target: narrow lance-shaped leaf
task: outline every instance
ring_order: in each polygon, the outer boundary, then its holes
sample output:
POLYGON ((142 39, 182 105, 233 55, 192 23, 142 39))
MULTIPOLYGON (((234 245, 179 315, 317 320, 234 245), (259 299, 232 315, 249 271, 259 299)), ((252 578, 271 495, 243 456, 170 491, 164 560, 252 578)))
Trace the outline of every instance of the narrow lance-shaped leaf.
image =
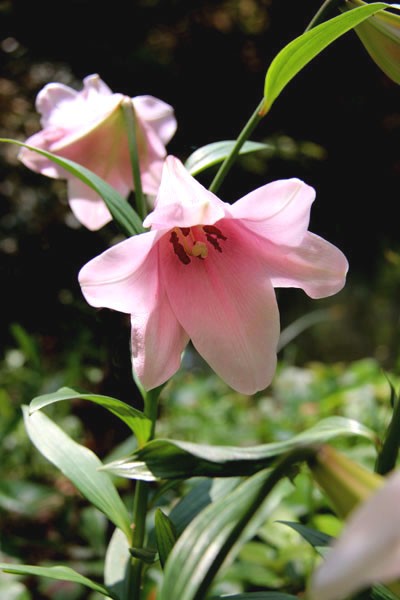
POLYGON ((385 475, 391 471, 396 465, 397 459, 399 452, 400 428, 400 400, 391 382, 389 382, 391 391, 391 404, 393 411, 391 420, 387 428, 384 440, 376 462, 375 471, 381 475, 385 475))
POLYGON ((21 565, 6 563, 0 563, 0 569, 8 573, 22 575, 32 575, 40 577, 46 577, 52 579, 77 583, 106 596, 114 599, 117 597, 105 587, 91 580, 72 569, 63 565, 57 566, 45 567, 29 565, 21 565))
POLYGON ((342 35, 355 27, 374 14, 391 5, 379 2, 362 6, 333 18, 307 31, 295 39, 282 49, 274 59, 267 71, 264 89, 264 105, 260 112, 266 114, 276 99, 290 81, 314 58, 323 50, 342 35))
POLYGON ((104 469, 116 475, 127 478, 147 480, 182 478, 197 476, 220 477, 226 477, 248 475, 268 466, 277 457, 289 451, 303 447, 323 444, 330 440, 345 436, 360 436, 376 442, 376 434, 355 420, 340 417, 333 417, 321 421, 315 426, 286 441, 250 447, 215 446, 163 439, 157 439, 148 443, 131 457, 113 462, 105 465, 104 469))
POLYGON ((88 500, 101 511, 119 528, 124 532, 128 539, 131 535, 130 520, 127 510, 110 478, 105 473, 100 471, 102 464, 98 457, 90 450, 74 441, 43 413, 39 412, 29 415, 29 407, 23 406, 23 412, 26 430, 31 440, 38 450, 67 477, 88 500))
MULTIPOLYGON (((189 156, 185 163, 185 166, 193 176, 222 161, 229 155, 236 143, 234 140, 225 140, 227 141, 214 142, 197 149, 189 156)), ((268 144, 250 141, 246 141, 240 150, 240 154, 246 154, 262 150, 267 150, 272 151, 273 147, 268 144)))
POLYGON ((174 597, 183 600, 203 600, 212 582, 228 555, 232 556, 232 548, 239 549, 237 544, 246 529, 257 519, 262 508, 264 520, 269 511, 273 511, 282 498, 280 487, 274 488, 293 466, 310 456, 312 452, 303 449, 289 454, 282 458, 273 470, 263 470, 246 480, 229 494, 211 504, 196 517, 187 527, 177 541, 167 561, 164 573, 164 580, 160 593, 159 600, 169 600, 174 597), (266 504, 270 509, 266 511, 266 504))
POLYGON ((88 169, 69 159, 63 158, 46 151, 23 143, 16 140, 5 138, 0 138, 0 142, 11 143, 24 147, 39 154, 44 156, 60 166, 83 182, 101 196, 114 219, 125 233, 129 236, 144 232, 144 229, 141 220, 135 211, 119 193, 105 181, 88 169))
POLYGON ((172 521, 158 508, 155 514, 155 530, 158 552, 162 567, 164 567, 165 563, 177 539, 177 535, 172 521))
POLYGON ((65 400, 77 399, 90 401, 103 407, 123 421, 131 430, 136 435, 139 446, 143 444, 148 440, 151 429, 151 422, 142 412, 119 400, 112 397, 102 395, 82 393, 70 388, 64 387, 55 392, 39 396, 33 399, 29 406, 30 415, 48 405, 65 400))

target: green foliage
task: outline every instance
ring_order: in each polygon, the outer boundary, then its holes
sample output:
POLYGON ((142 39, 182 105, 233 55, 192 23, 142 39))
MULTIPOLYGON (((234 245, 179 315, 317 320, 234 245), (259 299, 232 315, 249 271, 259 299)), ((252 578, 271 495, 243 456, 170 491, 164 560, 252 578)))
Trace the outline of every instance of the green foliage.
POLYGON ((324 49, 341 36, 374 14, 390 5, 378 2, 360 7, 333 18, 307 31, 285 46, 274 59, 267 71, 264 89, 264 104, 260 112, 263 114, 267 113, 274 102, 289 82, 314 58, 324 49))

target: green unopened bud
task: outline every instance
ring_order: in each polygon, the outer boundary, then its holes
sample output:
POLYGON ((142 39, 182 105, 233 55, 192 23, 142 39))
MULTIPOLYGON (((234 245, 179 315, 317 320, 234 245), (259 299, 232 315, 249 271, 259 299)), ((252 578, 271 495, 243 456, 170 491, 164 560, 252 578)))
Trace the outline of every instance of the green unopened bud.
POLYGON ((356 463, 343 454, 338 452, 330 446, 323 446, 316 454, 309 465, 313 476, 316 481, 326 494, 338 516, 344 519, 360 503, 364 501, 368 498, 385 483, 385 479, 379 475, 368 470, 356 463))
MULTIPOLYGON (((399 11, 398 14, 386 10, 381 11, 370 17, 355 28, 356 32, 370 56, 386 75, 398 84, 400 83, 400 4, 394 4, 389 7, 399 11)), ((368 4, 362 0, 347 0, 341 8, 345 10, 350 10, 368 4)))

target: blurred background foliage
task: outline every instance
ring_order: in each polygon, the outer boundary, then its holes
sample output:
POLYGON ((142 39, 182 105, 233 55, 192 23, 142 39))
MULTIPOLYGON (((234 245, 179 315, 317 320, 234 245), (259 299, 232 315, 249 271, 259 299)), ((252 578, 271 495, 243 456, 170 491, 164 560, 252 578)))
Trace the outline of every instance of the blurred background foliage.
MULTIPOLYGON (((251 139, 270 142, 274 150, 241 158, 220 190, 220 197, 231 202, 258 186, 279 178, 298 176, 318 190, 312 214, 310 229, 342 248, 350 262, 347 287, 334 298, 312 302, 300 290, 278 290, 282 324, 285 336, 276 378, 270 388, 252 399, 232 392, 190 351, 180 372, 163 396, 159 435, 218 444, 253 444, 285 439, 327 415, 340 414, 356 418, 382 435, 388 419, 390 393, 384 370, 395 379, 399 369, 400 248, 397 203, 400 175, 399 137, 400 119, 398 88, 372 62, 352 31, 326 50, 290 83, 251 139)), ((0 362, 0 551, 15 560, 30 562, 66 560, 84 574, 99 576, 108 528, 98 511, 88 508, 71 485, 33 450, 21 424, 20 407, 38 395, 65 386, 108 394, 139 405, 138 395, 131 378, 128 322, 126 316, 86 306, 77 283, 77 273, 83 264, 120 238, 113 223, 93 234, 79 225, 69 211, 64 183, 37 175, 20 164, 14 146, 0 146, 0 275, 1 279, 0 362)), ((197 148, 214 141, 235 138, 261 98, 266 69, 277 52, 305 28, 321 3, 313 0, 114 0, 113 4, 79 0, 59 4, 49 0, 0 0, 0 136, 23 140, 41 128, 33 103, 39 90, 52 80, 80 89, 82 77, 95 72, 115 91, 131 95, 152 94, 174 105, 179 129, 169 146, 169 152, 184 160, 197 148)), ((293 531, 271 538, 267 525, 253 546, 246 547, 231 574, 229 591, 265 586, 295 593, 309 573, 315 557, 293 531)), ((101 408, 77 403, 56 405, 49 411, 67 432, 105 458, 126 437, 128 431, 104 416, 101 408)), ((325 520, 332 532, 337 526, 317 491, 312 489, 306 475, 298 475, 304 479, 279 507, 289 520, 325 520)), ((33 581, 24 586, 8 576, 0 575, 8 600, 88 598, 77 586, 33 581)), ((358 458, 371 464, 370 450, 356 446, 358 458)), ((207 185, 215 171, 211 170, 200 178, 207 185)))

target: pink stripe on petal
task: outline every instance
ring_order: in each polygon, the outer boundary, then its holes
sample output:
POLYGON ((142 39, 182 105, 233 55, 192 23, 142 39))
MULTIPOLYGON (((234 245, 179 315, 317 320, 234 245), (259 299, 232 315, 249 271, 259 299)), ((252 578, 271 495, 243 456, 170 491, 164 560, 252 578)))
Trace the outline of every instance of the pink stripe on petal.
POLYGON ((233 218, 242 219, 242 224, 255 233, 279 245, 296 246, 301 242, 308 228, 310 216, 311 205, 315 198, 315 190, 298 179, 287 179, 273 182, 259 188, 242 198, 232 205, 231 211, 233 218))
POLYGON ((227 239, 218 241, 223 252, 218 251, 210 245, 207 258, 203 260, 192 256, 189 264, 185 264, 179 260, 166 236, 160 241, 161 270, 164 283, 173 310, 178 320, 189 335, 195 347, 213 370, 233 388, 242 393, 251 394, 263 389, 271 382, 276 366, 276 351, 279 334, 279 315, 274 291, 266 275, 265 268, 251 248, 246 245, 246 235, 241 233, 231 221, 223 220, 217 224, 221 232, 227 239))
POLYGON ((112 247, 93 259, 82 268, 79 274, 79 280, 83 294, 90 305, 97 307, 104 307, 127 313, 146 313, 150 310, 149 303, 157 301, 159 284, 158 259, 158 248, 154 247, 160 235, 152 232, 148 232, 130 238, 112 247))

